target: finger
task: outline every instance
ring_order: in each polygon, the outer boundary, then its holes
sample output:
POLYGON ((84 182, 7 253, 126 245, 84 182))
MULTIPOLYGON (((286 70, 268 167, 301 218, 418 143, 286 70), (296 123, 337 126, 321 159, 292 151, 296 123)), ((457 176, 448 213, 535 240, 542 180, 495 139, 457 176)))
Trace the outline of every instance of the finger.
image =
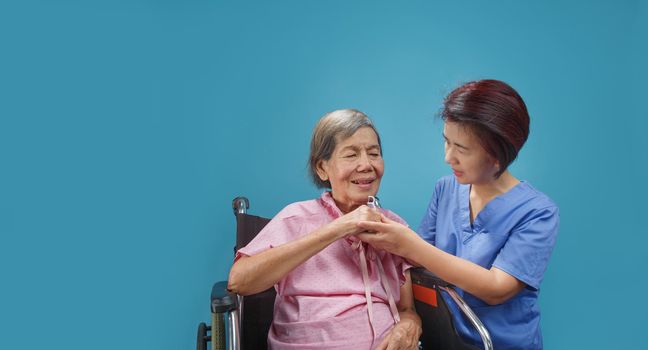
POLYGON ((359 233, 354 236, 356 237, 362 241, 371 244, 375 239, 375 233, 363 232, 364 233, 359 233))
POLYGON ((380 221, 380 218, 382 214, 379 209, 363 206, 363 208, 367 208, 361 212, 363 215, 371 220, 376 221, 380 221))
POLYGON ((357 223, 357 226, 368 231, 374 231, 378 232, 380 231, 384 231, 385 226, 386 224, 381 222, 367 221, 361 221, 357 223))
POLYGON ((370 218, 371 218, 371 221, 380 222, 382 221, 383 214, 377 209, 371 209, 372 211, 370 218))
POLYGON ((386 350, 397 350, 401 348, 400 345, 400 338, 398 337, 390 337, 390 339, 388 345, 387 344, 386 350))
POLYGON ((386 216, 382 213, 381 214, 381 222, 387 224, 397 223, 396 221, 392 220, 386 216))
POLYGON ((374 349, 377 350, 386 350, 388 345, 391 334, 390 332, 389 334, 387 334, 381 343, 374 349))

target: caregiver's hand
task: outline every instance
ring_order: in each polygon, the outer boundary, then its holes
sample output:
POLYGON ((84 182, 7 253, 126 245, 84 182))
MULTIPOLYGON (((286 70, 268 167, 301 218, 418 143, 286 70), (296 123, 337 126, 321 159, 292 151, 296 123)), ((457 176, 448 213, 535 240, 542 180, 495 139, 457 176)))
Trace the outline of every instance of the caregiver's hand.
POLYGON ((375 350, 418 350, 418 341, 421 334, 421 325, 410 319, 403 319, 396 324, 383 340, 381 344, 375 350))
POLYGON ((417 234, 406 226, 390 219, 381 214, 380 222, 368 221, 362 221, 357 223, 358 227, 367 232, 357 234, 356 237, 365 242, 378 249, 384 250, 409 259, 408 255, 412 252, 415 245, 420 243, 422 240, 417 234))

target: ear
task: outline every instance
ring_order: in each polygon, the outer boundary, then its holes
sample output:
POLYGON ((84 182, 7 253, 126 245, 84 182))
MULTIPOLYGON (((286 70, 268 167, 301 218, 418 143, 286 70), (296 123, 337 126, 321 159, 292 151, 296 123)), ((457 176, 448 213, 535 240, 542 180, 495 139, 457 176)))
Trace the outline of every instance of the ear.
POLYGON ((327 168, 328 170, 328 165, 325 161, 321 160, 317 163, 316 170, 317 174, 322 181, 328 181, 329 179, 328 173, 327 168))
POLYGON ((499 160, 495 159, 494 159, 493 163, 495 172, 496 173, 500 172, 501 166, 499 160))

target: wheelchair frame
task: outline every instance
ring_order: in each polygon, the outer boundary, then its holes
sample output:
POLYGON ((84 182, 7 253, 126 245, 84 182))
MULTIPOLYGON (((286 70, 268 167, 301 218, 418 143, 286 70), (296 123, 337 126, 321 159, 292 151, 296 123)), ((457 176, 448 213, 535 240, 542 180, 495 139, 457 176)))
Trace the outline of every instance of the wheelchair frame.
MULTIPOLYGON (((227 290, 227 281, 219 281, 213 285, 210 298, 211 302, 212 326, 207 325, 203 322, 199 324, 197 338, 197 350, 207 350, 207 344, 211 342, 212 350, 241 350, 241 329, 244 304, 244 298, 227 290)), ((412 278, 413 286, 421 286, 426 289, 433 290, 435 294, 434 299, 438 295, 444 310, 452 315, 441 295, 441 291, 446 292, 480 335, 485 350, 493 350, 492 340, 487 329, 465 301, 456 291, 454 286, 444 281, 423 268, 413 269, 412 278)), ((235 216, 246 214, 249 207, 249 200, 245 197, 236 197, 232 202, 232 208, 235 216)), ((417 303, 429 303, 424 301, 426 297, 414 288, 414 296, 417 303)), ((473 347, 464 343, 458 348, 469 349, 473 347)), ((450 325, 456 337, 460 338, 453 324, 450 325)), ((425 335, 425 326, 423 331, 425 335)))

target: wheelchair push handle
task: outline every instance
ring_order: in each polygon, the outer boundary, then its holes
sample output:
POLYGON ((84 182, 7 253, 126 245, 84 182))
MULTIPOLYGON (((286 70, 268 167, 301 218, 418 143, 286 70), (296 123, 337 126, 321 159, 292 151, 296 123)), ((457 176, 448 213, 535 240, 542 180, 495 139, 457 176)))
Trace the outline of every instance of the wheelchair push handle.
POLYGON ((238 214, 245 214, 247 213, 247 209, 249 209, 249 201, 246 197, 240 196, 235 198, 232 202, 232 206, 234 213, 235 217, 238 214))
POLYGON ((212 289, 211 296, 211 307, 212 313, 223 313, 232 311, 238 309, 238 302, 237 295, 227 290, 227 281, 221 281, 214 284, 212 289))

